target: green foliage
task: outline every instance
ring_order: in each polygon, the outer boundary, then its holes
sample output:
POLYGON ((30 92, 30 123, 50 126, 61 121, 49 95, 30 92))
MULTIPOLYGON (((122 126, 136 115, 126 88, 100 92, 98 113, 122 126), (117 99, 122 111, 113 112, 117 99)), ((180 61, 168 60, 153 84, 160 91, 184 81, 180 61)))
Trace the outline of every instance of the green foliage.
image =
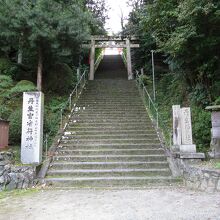
POLYGON ((216 105, 220 105, 220 96, 218 97, 217 98, 214 103, 216 105))
POLYGON ((192 127, 194 140, 197 146, 197 148, 199 151, 206 152, 208 151, 210 145, 211 135, 211 130, 210 132, 211 126, 211 114, 203 109, 199 107, 193 106, 192 111, 192 127))
POLYGON ((10 144, 14 144, 22 142, 21 141, 21 133, 22 127, 21 129, 22 121, 22 112, 21 108, 19 109, 15 109, 11 114, 9 118, 10 124, 10 129, 9 134, 10 136, 9 141, 10 139, 10 144))
POLYGON ((8 119, 11 113, 11 110, 8 106, 4 105, 0 105, 0 118, 4 119, 8 119))
POLYGON ((36 87, 32 82, 25 80, 21 80, 23 81, 18 82, 14 87, 10 89, 9 94, 9 96, 12 95, 20 93, 32 91, 36 91, 36 87))
POLYGON ((54 65, 47 75, 46 84, 45 86, 51 91, 60 95, 67 94, 73 89, 76 82, 77 81, 76 77, 76 70, 74 73, 71 69, 67 64, 59 63, 54 65))
POLYGON ((145 75, 141 75, 140 78, 141 82, 146 86, 148 86, 152 84, 152 81, 149 76, 145 75))
MULTIPOLYGON (((191 106, 193 122, 193 136, 199 150, 205 152, 209 148, 210 136, 210 114, 204 110, 205 106, 212 104, 220 104, 219 98, 220 90, 220 30, 220 18, 219 14, 220 2, 215 0, 184 0, 180 1, 176 0, 166 0, 148 1, 130 0, 134 5, 133 10, 130 15, 128 24, 125 31, 129 34, 134 35, 138 35, 140 39, 141 48, 135 52, 136 59, 134 59, 136 67, 140 68, 145 67, 149 72, 151 64, 150 50, 156 50, 154 55, 155 61, 156 90, 157 104, 164 120, 171 129, 171 110, 173 104, 179 104, 183 106, 191 106), (158 66, 165 68, 165 72, 158 72, 158 66)), ((151 85, 148 90, 152 91, 151 85)))
POLYGON ((0 58, 0 76, 1 74, 6 75, 10 75, 10 72, 11 64, 9 60, 5 58, 0 58))
POLYGON ((13 81, 10 76, 4 75, 0 75, 0 97, 1 95, 1 94, 4 90, 9 88, 13 86, 13 81))
POLYGON ((133 34, 137 34, 140 36, 142 48, 140 48, 136 54, 139 54, 138 59, 142 58, 145 62, 140 65, 140 61, 137 62, 138 66, 146 66, 150 57, 149 50, 156 49, 157 53, 155 53, 156 58, 159 58, 168 64, 171 70, 177 75, 181 76, 185 83, 192 99, 199 105, 206 105, 214 101, 219 94, 220 70, 220 58, 219 54, 220 46, 220 28, 220 18, 219 14, 220 2, 213 0, 209 1, 203 0, 185 0, 181 1, 173 0, 159 0, 157 1, 143 1, 141 6, 135 7, 133 11, 130 15, 129 22, 127 28, 128 33, 133 34))

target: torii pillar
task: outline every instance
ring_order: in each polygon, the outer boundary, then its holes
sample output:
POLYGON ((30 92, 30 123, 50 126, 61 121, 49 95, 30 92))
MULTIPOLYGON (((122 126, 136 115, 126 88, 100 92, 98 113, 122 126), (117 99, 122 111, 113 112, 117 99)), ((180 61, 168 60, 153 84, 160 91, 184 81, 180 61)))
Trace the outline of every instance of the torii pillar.
POLYGON ((126 42, 127 56, 127 68, 128 76, 128 80, 132 80, 133 78, 132 68, 131 55, 131 48, 130 41, 127 37, 126 42))
POLYGON ((91 44, 90 59, 90 69, 89 80, 94 80, 95 64, 95 41, 93 37, 91 40, 91 44))

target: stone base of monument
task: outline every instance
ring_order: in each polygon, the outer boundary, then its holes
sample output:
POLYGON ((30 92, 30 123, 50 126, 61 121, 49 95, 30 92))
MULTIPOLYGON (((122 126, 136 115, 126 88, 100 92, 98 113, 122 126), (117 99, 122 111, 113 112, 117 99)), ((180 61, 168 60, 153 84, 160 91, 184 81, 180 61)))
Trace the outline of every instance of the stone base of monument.
POLYGON ((179 145, 181 146, 176 145, 174 146, 172 146, 171 149, 172 154, 175 158, 186 159, 203 159, 205 158, 205 154, 203 153, 197 153, 196 150, 196 145, 179 145))
POLYGON ((196 153, 196 145, 192 144, 188 145, 180 145, 180 152, 185 153, 196 153))
POLYGON ((212 138, 211 145, 211 152, 209 152, 209 156, 214 159, 219 159, 220 157, 220 139, 214 138, 212 138))
POLYGON ((205 159, 205 154, 203 153, 179 153, 179 158, 182 159, 205 159))
POLYGON ((213 152, 209 152, 208 154, 211 159, 220 159, 220 152, 211 151, 213 152))
POLYGON ((180 146, 178 145, 172 145, 171 147, 171 151, 174 152, 180 152, 180 146))

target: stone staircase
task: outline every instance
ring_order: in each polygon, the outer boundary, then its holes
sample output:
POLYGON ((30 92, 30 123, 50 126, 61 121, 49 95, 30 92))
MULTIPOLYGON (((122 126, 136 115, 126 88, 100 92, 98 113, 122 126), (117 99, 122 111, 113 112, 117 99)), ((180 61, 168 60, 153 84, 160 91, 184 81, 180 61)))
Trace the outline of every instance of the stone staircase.
POLYGON ((115 74, 112 78, 110 73, 103 78, 103 71, 97 73, 97 79, 89 82, 86 89, 78 102, 76 109, 65 132, 64 137, 59 147, 48 172, 46 178, 47 183, 56 186, 85 187, 139 187, 151 185, 163 185, 176 182, 176 179, 172 177, 164 150, 161 146, 159 139, 140 97, 134 81, 129 81, 125 78, 127 74, 115 74))

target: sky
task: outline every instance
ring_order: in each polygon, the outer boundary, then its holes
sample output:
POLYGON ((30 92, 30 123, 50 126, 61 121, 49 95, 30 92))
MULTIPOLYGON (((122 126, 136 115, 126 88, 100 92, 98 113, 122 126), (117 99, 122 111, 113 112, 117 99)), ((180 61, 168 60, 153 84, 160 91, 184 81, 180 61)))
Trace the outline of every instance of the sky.
POLYGON ((128 17, 128 15, 131 10, 131 8, 126 4, 127 0, 105 0, 107 4, 110 8, 110 9, 108 14, 109 18, 106 24, 106 28, 109 33, 109 34, 116 33, 120 31, 121 31, 121 20, 120 22, 121 15, 121 11, 123 12, 123 16, 126 17, 128 17))

